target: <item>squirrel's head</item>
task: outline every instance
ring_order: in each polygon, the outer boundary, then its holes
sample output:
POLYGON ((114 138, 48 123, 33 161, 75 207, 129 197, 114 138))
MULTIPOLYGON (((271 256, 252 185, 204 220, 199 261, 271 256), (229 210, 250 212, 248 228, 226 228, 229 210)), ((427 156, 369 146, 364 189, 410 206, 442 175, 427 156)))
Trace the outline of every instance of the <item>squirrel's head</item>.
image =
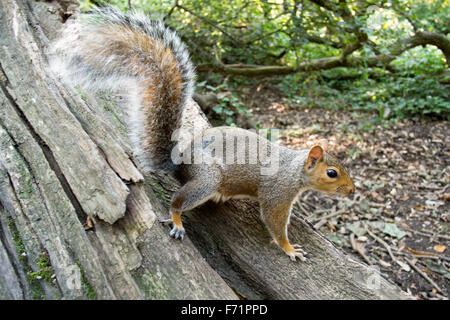
POLYGON ((310 187, 311 189, 328 193, 333 194, 349 195, 355 192, 355 187, 353 182, 345 168, 340 163, 338 160, 326 152, 326 146, 316 145, 310 149, 308 156, 303 168, 304 173, 309 177, 310 187))

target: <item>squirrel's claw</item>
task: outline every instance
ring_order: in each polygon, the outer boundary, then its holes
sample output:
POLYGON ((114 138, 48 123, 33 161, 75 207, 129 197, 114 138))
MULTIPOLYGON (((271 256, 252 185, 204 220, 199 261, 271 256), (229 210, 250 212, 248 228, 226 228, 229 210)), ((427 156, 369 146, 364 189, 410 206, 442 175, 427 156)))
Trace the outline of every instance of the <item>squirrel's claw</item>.
POLYGON ((291 260, 295 262, 296 261, 296 257, 300 258, 301 261, 306 262, 309 260, 301 253, 297 252, 291 252, 293 253, 288 253, 288 257, 289 256, 291 260))
POLYGON ((309 260, 304 256, 307 255, 307 252, 302 249, 300 245, 296 244, 295 244, 291 246, 295 249, 294 250, 290 252, 286 252, 286 254, 290 257, 292 261, 296 261, 296 257, 300 258, 301 261, 306 262, 309 260))
POLYGON ((185 232, 184 228, 182 226, 180 227, 178 226, 174 226, 170 232, 169 234, 172 238, 176 239, 183 240, 185 232))
POLYGON ((169 233, 170 236, 175 239, 183 240, 185 234, 185 230, 183 226, 177 226, 175 224, 169 233))
POLYGON ((167 219, 163 220, 160 220, 160 224, 161 223, 164 225, 168 225, 171 229, 171 231, 169 233, 170 236, 175 239, 183 240, 185 234, 185 230, 183 226, 179 226, 175 225, 172 219, 167 219))

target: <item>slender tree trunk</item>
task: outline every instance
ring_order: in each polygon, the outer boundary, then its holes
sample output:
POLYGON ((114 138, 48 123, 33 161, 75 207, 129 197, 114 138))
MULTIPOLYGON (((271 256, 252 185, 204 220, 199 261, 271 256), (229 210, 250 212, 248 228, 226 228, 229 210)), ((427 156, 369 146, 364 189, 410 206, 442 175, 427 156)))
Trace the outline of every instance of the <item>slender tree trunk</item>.
MULTIPOLYGON (((61 298, 134 299, 236 299, 240 297, 286 299, 402 299, 410 297, 362 263, 351 259, 300 219, 293 217, 289 230, 292 241, 303 244, 310 255, 310 263, 294 263, 276 247, 270 244, 270 237, 259 219, 258 208, 254 202, 232 201, 223 205, 208 204, 184 215, 188 236, 183 242, 175 241, 168 236, 168 230, 157 222, 158 217, 168 217, 167 209, 171 194, 179 187, 178 182, 168 175, 143 175, 133 162, 121 112, 111 103, 78 93, 64 86, 50 73, 45 52, 51 39, 56 37, 64 22, 77 8, 69 1, 49 2, 23 1, 0 1, 0 299, 57 299, 61 298), (93 228, 85 227, 87 216, 93 221, 93 228)), ((197 104, 193 100, 185 117, 186 123, 209 125, 197 104)))

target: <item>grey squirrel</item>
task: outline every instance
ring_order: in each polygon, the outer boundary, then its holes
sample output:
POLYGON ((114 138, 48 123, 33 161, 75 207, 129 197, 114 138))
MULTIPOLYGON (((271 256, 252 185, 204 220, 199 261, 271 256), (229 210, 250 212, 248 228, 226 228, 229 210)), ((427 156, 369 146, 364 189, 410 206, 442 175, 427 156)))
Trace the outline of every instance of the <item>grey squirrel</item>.
POLYGON ((203 161, 174 163, 172 154, 176 141, 172 141, 172 135, 180 127, 181 115, 188 99, 192 98, 194 83, 194 70, 187 49, 178 36, 161 22, 151 20, 143 13, 133 12, 124 14, 110 6, 83 14, 73 26, 53 45, 57 58, 53 64, 53 69, 72 83, 90 89, 107 88, 114 91, 128 91, 128 104, 131 139, 136 149, 136 154, 146 170, 175 170, 185 183, 173 196, 170 209, 171 218, 163 221, 171 226, 170 236, 176 239, 183 239, 185 232, 181 219, 182 212, 192 209, 209 200, 224 201, 231 198, 247 197, 257 199, 260 205, 262 219, 274 240, 292 260, 306 260, 305 253, 299 245, 291 245, 288 239, 287 230, 292 204, 301 191, 311 189, 333 194, 349 195, 355 191, 355 186, 344 167, 320 145, 304 150, 295 150, 275 144, 254 132, 234 127, 224 127, 208 128, 192 139, 191 144, 178 151, 191 159, 201 154, 203 161), (276 162, 276 172, 267 172, 268 164, 256 156, 258 150, 276 162), (211 153, 211 144, 222 141, 222 145, 211 153), (231 155, 232 161, 224 155, 231 155))

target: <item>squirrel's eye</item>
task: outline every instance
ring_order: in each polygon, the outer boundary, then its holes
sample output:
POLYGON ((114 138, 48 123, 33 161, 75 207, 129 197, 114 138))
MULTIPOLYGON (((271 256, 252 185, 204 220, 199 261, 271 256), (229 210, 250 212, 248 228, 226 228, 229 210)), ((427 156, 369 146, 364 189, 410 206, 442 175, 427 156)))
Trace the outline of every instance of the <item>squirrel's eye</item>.
POLYGON ((336 178, 338 175, 337 171, 333 169, 328 169, 327 172, 328 177, 332 178, 336 178))

